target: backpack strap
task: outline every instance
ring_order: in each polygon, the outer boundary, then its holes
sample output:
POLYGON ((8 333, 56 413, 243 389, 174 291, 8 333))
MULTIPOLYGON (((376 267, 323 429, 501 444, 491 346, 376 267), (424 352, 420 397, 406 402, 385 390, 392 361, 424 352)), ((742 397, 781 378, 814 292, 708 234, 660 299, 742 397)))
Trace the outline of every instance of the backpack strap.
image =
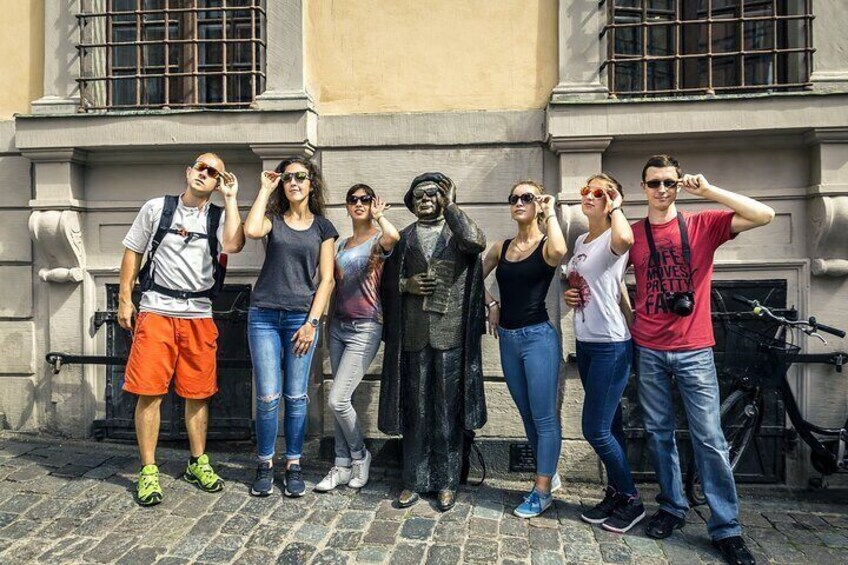
POLYGON ((222 253, 219 258, 219 252, 218 250, 219 242, 217 234, 219 228, 223 210, 220 206, 210 203, 207 218, 207 237, 210 253, 212 260, 214 282, 212 287, 209 291, 209 297, 214 299, 222 288, 226 273, 227 259, 227 255, 222 253))
POLYGON ((222 288, 226 272, 226 254, 219 254, 217 233, 223 209, 219 206, 209 203, 209 208, 207 216, 207 234, 202 234, 171 229, 173 218, 178 202, 178 196, 165 196, 165 203, 158 227, 153 239, 147 261, 139 274, 139 280, 142 292, 152 290, 164 295, 179 299, 206 298, 214 299, 222 288), (206 238, 209 243, 209 249, 212 260, 214 284, 208 289, 196 292, 172 289, 165 287, 154 282, 152 270, 152 258, 164 238, 168 233, 199 238, 206 238))
MULTIPOLYGON (((209 249, 212 260, 213 274, 213 283, 211 287, 202 291, 189 291, 172 289, 153 283, 151 288, 157 292, 170 297, 184 300, 188 299, 203 298, 214 299, 219 293, 222 288, 226 272, 226 254, 219 254, 217 233, 222 213, 222 208, 209 202, 207 216, 207 231, 205 235, 195 234, 206 238, 209 244, 209 249)), ((181 236, 185 234, 178 230, 169 230, 169 232, 177 233, 181 236)), ((194 232, 186 232, 194 236, 194 232)))
POLYGON ((139 272, 138 278, 142 292, 152 289, 153 280, 152 272, 152 259, 166 234, 169 233, 173 218, 178 202, 178 196, 170 195, 164 196, 164 204, 157 228, 154 234, 151 246, 147 256, 147 260, 139 272))

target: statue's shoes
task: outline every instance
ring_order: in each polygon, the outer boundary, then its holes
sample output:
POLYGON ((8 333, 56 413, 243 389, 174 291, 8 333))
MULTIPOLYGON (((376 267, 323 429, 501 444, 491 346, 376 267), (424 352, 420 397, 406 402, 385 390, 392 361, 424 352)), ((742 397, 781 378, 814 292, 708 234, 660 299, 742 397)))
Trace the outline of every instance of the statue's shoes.
POLYGON ((405 488, 398 497, 396 501, 398 508, 406 508, 411 506, 415 504, 419 501, 419 497, 418 493, 411 491, 405 488))
POLYGON ((440 511, 444 512, 449 510, 455 505, 456 501, 456 492, 451 489, 444 489, 439 491, 437 499, 437 506, 440 511))

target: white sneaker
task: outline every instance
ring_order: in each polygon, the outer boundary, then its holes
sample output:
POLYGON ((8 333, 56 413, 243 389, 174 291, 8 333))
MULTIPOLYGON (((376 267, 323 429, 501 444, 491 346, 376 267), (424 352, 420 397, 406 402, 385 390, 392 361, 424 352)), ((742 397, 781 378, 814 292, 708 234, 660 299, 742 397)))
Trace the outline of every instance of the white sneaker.
POLYGON ((341 485, 345 485, 350 482, 352 473, 351 468, 347 467, 343 467, 333 466, 326 476, 314 487, 314 490, 320 492, 328 492, 341 485))
POLYGON ((352 475, 348 484, 349 487, 354 488, 361 488, 365 486, 369 480, 370 466, 372 458, 370 452, 366 449, 365 457, 360 460, 353 460, 352 469, 352 475))
POLYGON ((555 473, 552 478, 551 483, 551 493, 560 490, 562 487, 561 479, 559 473, 555 473))

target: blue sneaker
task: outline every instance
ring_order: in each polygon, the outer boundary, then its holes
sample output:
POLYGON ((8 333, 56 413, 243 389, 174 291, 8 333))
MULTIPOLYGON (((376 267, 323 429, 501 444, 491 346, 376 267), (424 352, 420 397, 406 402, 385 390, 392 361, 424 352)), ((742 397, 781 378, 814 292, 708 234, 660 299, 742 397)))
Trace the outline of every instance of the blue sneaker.
POLYGON ((305 491, 305 484, 302 477, 302 471, 300 465, 296 464, 292 464, 285 472, 285 494, 289 497, 300 497, 304 495, 305 491))
POLYGON ((534 488, 525 498, 523 503, 514 509, 514 514, 519 517, 524 518, 532 518, 540 515, 552 505, 552 497, 550 494, 546 495, 539 494, 534 488))

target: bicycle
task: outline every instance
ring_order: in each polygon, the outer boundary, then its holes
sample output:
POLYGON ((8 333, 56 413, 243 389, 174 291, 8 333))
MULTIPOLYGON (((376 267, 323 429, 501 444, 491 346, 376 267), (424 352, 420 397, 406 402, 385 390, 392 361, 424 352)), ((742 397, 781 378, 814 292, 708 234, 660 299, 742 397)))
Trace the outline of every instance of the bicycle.
MULTIPOLYGON (((796 433, 811 449, 811 463, 816 470, 825 476, 840 472, 848 472, 848 415, 842 428, 822 428, 803 418, 787 378, 788 370, 793 363, 822 363, 834 366, 839 374, 848 362, 848 353, 801 354, 799 346, 794 344, 795 330, 828 343, 819 331, 844 339, 846 332, 820 323, 812 316, 804 320, 794 320, 775 314, 771 308, 739 295, 734 295, 733 299, 749 306, 754 317, 769 321, 777 325, 775 335, 771 336, 737 325, 727 325, 724 371, 733 378, 732 391, 720 406, 721 425, 728 445, 731 470, 735 471, 746 451, 758 435, 763 419, 764 393, 772 390, 782 398, 788 415, 796 433)), ((686 494, 692 506, 706 503, 694 458, 690 459, 686 476, 686 494)))

